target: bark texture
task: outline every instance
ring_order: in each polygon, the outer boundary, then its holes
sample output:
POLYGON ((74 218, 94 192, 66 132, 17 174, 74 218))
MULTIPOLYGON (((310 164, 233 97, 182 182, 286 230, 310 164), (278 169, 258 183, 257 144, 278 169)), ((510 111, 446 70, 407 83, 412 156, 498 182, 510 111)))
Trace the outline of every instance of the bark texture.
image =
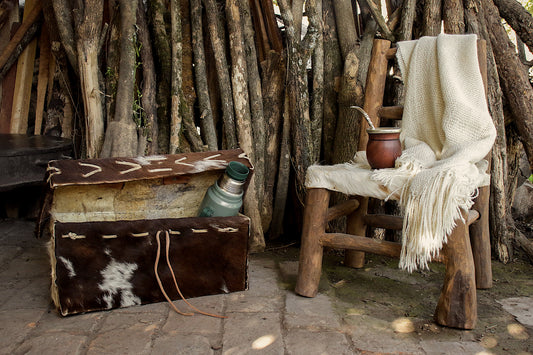
POLYGON ((513 29, 520 38, 523 43, 527 45, 530 51, 533 52, 533 17, 518 1, 512 0, 493 0, 494 4, 498 7, 501 16, 513 29))
POLYGON ((114 119, 108 124, 105 141, 101 153, 101 157, 131 157, 137 155, 137 126, 133 119, 133 111, 135 74, 135 31, 137 4, 137 0, 119 0, 120 21, 121 35, 120 53, 119 76, 117 87, 117 94, 114 119))
POLYGON ((533 170, 533 119, 533 89, 528 79, 527 73, 516 53, 514 45, 511 43, 503 26, 501 23, 499 13, 492 0, 490 0, 485 3, 486 8, 485 15, 491 43, 494 53, 501 85, 507 99, 509 107, 514 117, 520 138, 526 152, 531 170, 533 170))

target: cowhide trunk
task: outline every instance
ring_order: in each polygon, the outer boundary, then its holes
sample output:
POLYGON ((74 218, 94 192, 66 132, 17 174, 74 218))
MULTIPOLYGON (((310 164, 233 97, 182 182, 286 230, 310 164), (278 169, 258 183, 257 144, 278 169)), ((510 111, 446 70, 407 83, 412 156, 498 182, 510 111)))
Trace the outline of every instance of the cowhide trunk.
POLYGON ((181 291, 186 298, 246 290, 247 286, 247 260, 250 219, 242 215, 231 217, 195 217, 206 190, 222 174, 230 161, 239 161, 253 168, 241 149, 236 150, 134 158, 116 158, 75 161, 57 161, 49 164, 49 180, 52 191, 52 200, 49 205, 51 239, 50 250, 52 277, 52 297, 61 314, 65 315, 165 301, 154 271, 158 249, 157 234, 160 238, 158 275, 168 296, 174 300, 179 298, 166 258, 166 234, 169 234, 169 259, 181 291))
MULTIPOLYGON (((169 258, 181 291, 186 298, 240 291, 247 289, 247 244, 249 229, 249 219, 244 216, 219 218, 191 218, 79 223, 56 223, 53 228, 51 260, 52 266, 52 297, 62 315, 101 310, 165 301, 156 280, 154 268, 158 246, 156 239, 157 231, 170 233, 169 258)), ((162 236, 158 272, 166 292, 172 300, 179 299, 165 256, 165 238, 162 236)))

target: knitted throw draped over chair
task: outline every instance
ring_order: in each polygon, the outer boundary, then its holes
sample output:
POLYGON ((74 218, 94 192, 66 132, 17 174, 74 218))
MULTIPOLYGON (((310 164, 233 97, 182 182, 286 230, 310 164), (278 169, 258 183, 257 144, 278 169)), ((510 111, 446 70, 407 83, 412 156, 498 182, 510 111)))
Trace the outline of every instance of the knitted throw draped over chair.
POLYGON ((308 188, 324 188, 349 194, 380 198, 389 197, 398 199, 405 212, 400 267, 410 271, 420 267, 427 267, 427 262, 438 254, 447 236, 455 226, 455 220, 463 218, 461 212, 470 208, 478 187, 488 185, 487 164, 483 159, 490 151, 496 136, 496 131, 487 107, 484 88, 477 57, 476 35, 452 35, 442 34, 437 37, 424 37, 418 40, 398 43, 397 57, 405 87, 405 98, 401 137, 403 152, 393 169, 368 170, 365 154, 358 153, 353 163, 330 166, 313 166, 309 168, 306 184, 308 188))

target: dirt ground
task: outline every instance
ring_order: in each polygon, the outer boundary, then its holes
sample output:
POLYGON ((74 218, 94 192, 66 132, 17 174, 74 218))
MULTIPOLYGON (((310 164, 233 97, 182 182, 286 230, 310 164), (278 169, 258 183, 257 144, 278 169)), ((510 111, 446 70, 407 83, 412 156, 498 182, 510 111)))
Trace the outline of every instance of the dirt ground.
MULTIPOLYGON (((363 269, 356 270, 342 266, 342 251, 328 250, 324 257, 322 278, 319 291, 334 297, 337 310, 346 323, 350 325, 351 315, 366 316, 351 318, 366 321, 374 328, 379 327, 379 323, 397 325, 396 333, 405 333, 404 337, 416 337, 426 340, 442 341, 459 338, 477 341, 487 350, 487 354, 533 354, 533 324, 523 325, 511 314, 506 312, 500 302, 515 297, 533 297, 533 265, 519 257, 506 265, 493 260, 493 288, 486 290, 478 290, 478 320, 475 330, 465 331, 438 326, 433 321, 433 315, 441 288, 444 272, 444 265, 436 263, 430 264, 429 270, 419 271, 410 274, 397 268, 397 260, 380 256, 368 255, 366 265, 363 269)), ((289 247, 271 247, 269 251, 280 263, 298 259, 299 250, 297 244, 289 247)), ((284 287, 293 289, 296 281, 294 276, 285 280, 284 287)), ((533 311, 528 309, 529 315, 533 311)))

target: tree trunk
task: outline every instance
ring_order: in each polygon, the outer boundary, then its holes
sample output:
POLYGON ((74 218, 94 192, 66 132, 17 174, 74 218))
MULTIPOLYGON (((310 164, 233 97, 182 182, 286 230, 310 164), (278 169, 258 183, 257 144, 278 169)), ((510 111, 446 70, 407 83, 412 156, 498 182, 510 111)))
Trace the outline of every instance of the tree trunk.
POLYGON ((394 41, 395 38, 382 15, 381 7, 375 4, 373 0, 360 0, 370 11, 374 20, 379 27, 382 37, 390 41, 394 41))
POLYGON ((355 110, 349 106, 362 106, 364 97, 363 87, 366 82, 366 76, 370 59, 373 41, 376 29, 376 25, 374 21, 370 20, 367 24, 361 45, 358 51, 351 53, 344 63, 344 70, 341 88, 338 96, 339 104, 339 116, 336 131, 336 137, 334 145, 334 163, 343 163, 352 159, 358 149, 362 116, 355 110))
POLYGON ((202 11, 201 0, 191 0, 191 16, 192 38, 196 89, 200 114, 200 125, 204 140, 207 144, 209 150, 213 151, 218 149, 216 129, 210 102, 210 97, 207 79, 206 63, 203 38, 202 11))
POLYGON ((343 59, 345 60, 349 53, 357 48, 357 42, 358 36, 353 15, 352 5, 350 0, 333 0, 333 2, 335 13, 336 25, 339 42, 343 59))
MULTIPOLYGON (((262 7, 264 14, 268 37, 270 41, 270 48, 279 53, 283 51, 284 46, 282 41, 282 37, 277 23, 277 19, 274 11, 273 0, 261 0, 262 7)), ((260 0, 253 0, 257 2, 260 0)))
POLYGON ((508 262, 512 256, 513 251, 511 241, 512 236, 509 232, 508 219, 508 202, 506 197, 505 180, 507 173, 507 159, 505 150, 506 144, 502 97, 496 64, 485 18, 485 10, 483 6, 483 2, 479 0, 465 0, 464 3, 466 23, 468 24, 468 31, 478 34, 481 38, 486 40, 487 48, 487 70, 488 104, 497 132, 496 140, 492 150, 491 179, 490 210, 490 232, 492 240, 492 247, 499 260, 503 262, 508 262))
POLYGON ((168 118, 170 95, 170 80, 172 68, 171 59, 171 49, 165 26, 166 26, 165 16, 166 10, 165 5, 163 0, 153 0, 148 2, 149 6, 149 21, 151 26, 152 36, 154 40, 154 47, 159 70, 157 80, 158 80, 157 91, 157 102, 158 108, 157 112, 158 132, 158 149, 159 153, 168 153, 169 149, 170 126, 168 118))
POLYGON ((141 101, 145 116, 144 132, 141 133, 147 137, 147 146, 145 152, 139 152, 140 155, 153 155, 157 154, 158 148, 158 128, 157 117, 156 88, 156 74, 152 51, 152 44, 150 38, 146 15, 146 10, 143 1, 139 1, 139 6, 137 18, 138 35, 138 39, 141 47, 140 52, 143 72, 142 91, 141 101))
POLYGON ((180 99, 183 97, 182 92, 182 37, 181 14, 179 0, 171 0, 170 3, 171 27, 170 33, 171 49, 171 68, 171 110, 170 133, 170 139, 169 150, 170 154, 175 154, 179 152, 181 146, 180 139, 182 135, 182 118, 180 114, 180 108, 181 104, 180 99))
MULTIPOLYGON (((311 122, 311 127, 312 141, 315 142, 314 149, 311 153, 311 162, 318 162, 320 159, 320 154, 322 145, 321 142, 322 136, 324 92, 323 93, 324 83, 324 49, 323 34, 322 31, 318 33, 317 44, 314 50, 312 58, 312 79, 312 93, 311 112, 310 116, 311 122)), ((316 12, 322 20, 323 7, 322 9, 322 0, 316 0, 316 12)))
MULTIPOLYGON (((248 75, 247 70, 246 61, 244 57, 244 48, 241 20, 237 0, 226 0, 226 14, 229 31, 230 47, 232 63, 232 86, 237 132, 239 140, 239 144, 249 157, 255 165, 256 158, 253 141, 253 135, 249 102, 247 79, 248 75)), ((263 251, 265 245, 260 212, 261 192, 263 188, 259 174, 253 174, 249 183, 247 192, 244 199, 244 206, 245 214, 251 218, 251 233, 250 250, 253 252, 263 251)))
POLYGON ((520 173, 520 162, 523 150, 519 138, 515 125, 512 123, 506 126, 506 141, 507 145, 506 147, 508 168, 507 172, 508 174, 506 180, 506 192, 507 198, 510 202, 510 206, 515 198, 515 193, 518 186, 518 180, 520 173))
POLYGON ((426 36, 435 36, 439 34, 441 29, 441 5, 442 7, 441 0, 426 0, 423 17, 423 34, 426 36))
POLYGON ((401 22, 398 39, 399 41, 412 40, 412 35, 413 25, 416 13, 416 0, 404 0, 402 14, 401 22))
POLYGON ((192 44, 191 24, 190 15, 189 0, 180 0, 181 4, 182 49, 182 85, 181 89, 182 95, 180 112, 183 118, 183 133, 187 141, 187 143, 194 152, 204 151, 208 148, 204 143, 196 125, 193 108, 196 102, 196 94, 193 75, 192 44))
MULTIPOLYGON (((255 44, 253 27, 251 14, 248 0, 240 0, 238 1, 242 19, 244 48, 246 63, 252 130, 253 146, 255 159, 254 164, 257 193, 257 197, 260 207, 265 206, 264 196, 265 186, 265 154, 266 150, 265 129, 266 127, 265 122, 261 82, 257 60, 257 54, 255 44)), ((262 231, 267 230, 269 226, 271 218, 269 211, 261 208, 261 212, 267 212, 268 214, 261 213, 262 225, 262 231)))
MULTIPOLYGON (((78 70, 77 55, 76 53, 77 47, 75 35, 75 29, 73 28, 71 0, 52 0, 53 7, 58 30, 62 45, 67 55, 67 57, 72 67, 78 70)), ((103 1, 99 2, 103 5, 103 1)))
POLYGON ((335 133, 337 122, 338 113, 337 98, 337 93, 342 73, 342 61, 335 23, 335 19, 332 0, 323 0, 324 44, 324 70, 323 93, 324 98, 323 109, 323 125, 322 152, 323 159, 326 164, 331 164, 333 161, 333 146, 335 139, 335 133))
POLYGON ((296 38, 301 38, 302 32, 302 24, 303 16, 304 4, 304 0, 291 0, 290 5, 291 3, 291 9, 293 17, 294 26, 295 34, 296 38))
POLYGON ((490 39, 494 53, 501 85, 504 93, 508 101, 509 107, 515 119, 516 126, 522 143, 528 158, 530 169, 533 170, 533 119, 533 89, 529 81, 527 72, 521 62, 516 53, 514 46, 510 41, 504 28, 501 23, 498 11, 492 0, 485 2, 485 15, 490 35, 490 39))
POLYGON ((500 14, 513 29, 520 38, 528 47, 531 52, 533 52, 533 17, 517 0, 493 0, 494 4, 498 7, 500 14))
POLYGON ((118 82, 119 75, 120 55, 121 32, 120 29, 120 14, 118 0, 107 0, 110 22, 107 33, 106 64, 106 68, 104 80, 105 90, 106 88, 105 103, 105 116, 108 122, 113 120, 115 114, 115 110, 118 82))
MULTIPOLYGON (((58 122, 61 129, 61 137, 76 140, 74 128, 78 122, 75 122, 76 117, 73 113, 72 101, 72 89, 70 81, 65 80, 69 75, 68 59, 62 46, 54 45, 50 48, 52 54, 49 69, 49 76, 46 111, 44 118, 44 124, 43 135, 53 134, 50 130, 58 125, 54 122, 58 122)), ((61 43, 58 30, 53 7, 51 2, 44 6, 43 10, 45 21, 50 37, 50 43, 61 43)), ((74 151, 76 158, 78 152, 74 151)))
MULTIPOLYGON (((316 24, 310 22, 305 38, 301 40, 297 37, 297 33, 290 8, 285 0, 281 0, 279 3, 282 16, 286 29, 288 53, 288 76, 289 106, 291 121, 291 128, 293 140, 293 164, 295 171, 297 192, 301 203, 303 203, 305 194, 305 176, 307 169, 312 164, 311 155, 313 148, 309 111, 309 104, 308 87, 306 66, 311 50, 317 43, 312 41, 316 39, 316 24)), ((313 1, 308 1, 308 11, 312 11, 316 8, 313 1)))
MULTIPOLYGON (((281 129, 283 117, 283 102, 285 95, 284 81, 285 79, 285 62, 281 54, 271 50, 268 57, 262 64, 263 82, 262 95, 264 102, 264 115, 266 123, 266 145, 265 164, 264 193, 262 212, 263 218, 272 218, 273 211, 274 194, 280 161, 281 129)), ((285 182, 277 181, 278 186, 285 182)), ((270 237, 274 237, 271 232, 270 237)), ((269 221, 268 225, 272 224, 269 221)))
POLYGON ((289 96, 287 90, 286 92, 283 107, 283 115, 282 135, 280 147, 280 156, 276 190, 274 200, 274 206, 271 226, 270 237, 272 239, 278 238, 283 232, 283 221, 285 214, 285 209, 287 205, 288 189, 289 185, 291 156, 290 155, 291 150, 290 129, 289 96))
POLYGON ((362 106, 363 102, 363 92, 362 87, 358 85, 357 79, 359 67, 359 60, 356 55, 355 50, 347 56, 344 62, 344 71, 342 79, 341 90, 338 95, 339 105, 339 115, 334 144, 334 157, 333 162, 334 164, 347 162, 352 159, 357 150, 357 141, 359 136, 360 124, 360 114, 349 106, 362 106))
POLYGON ((137 130, 137 126, 132 116, 134 98, 133 94, 135 85, 135 62, 136 58, 135 45, 135 31, 137 4, 137 0, 119 0, 121 37, 120 46, 120 55, 119 74, 117 88, 117 94, 114 119, 108 125, 106 132, 106 136, 101 155, 103 157, 131 157, 137 155, 137 145, 138 141, 137 130))
POLYGON ((450 34, 463 34, 465 30, 464 15, 464 10, 462 0, 443 0, 443 12, 444 32, 450 34))
POLYGON ((205 5, 208 23, 208 28, 213 49, 216 68, 222 104, 222 116, 226 145, 227 149, 232 149, 238 147, 235 124, 233 101, 230 88, 231 84, 226 57, 224 35, 222 32, 222 26, 219 22, 218 13, 215 0, 203 0, 205 5))
POLYGON ((85 112, 86 154, 88 158, 98 158, 104 139, 104 121, 102 99, 102 90, 99 80, 100 76, 99 71, 98 50, 101 31, 101 23, 103 11, 103 0, 85 0, 84 7, 74 10, 74 21, 77 34, 76 45, 78 66, 80 77, 80 82, 85 112))

